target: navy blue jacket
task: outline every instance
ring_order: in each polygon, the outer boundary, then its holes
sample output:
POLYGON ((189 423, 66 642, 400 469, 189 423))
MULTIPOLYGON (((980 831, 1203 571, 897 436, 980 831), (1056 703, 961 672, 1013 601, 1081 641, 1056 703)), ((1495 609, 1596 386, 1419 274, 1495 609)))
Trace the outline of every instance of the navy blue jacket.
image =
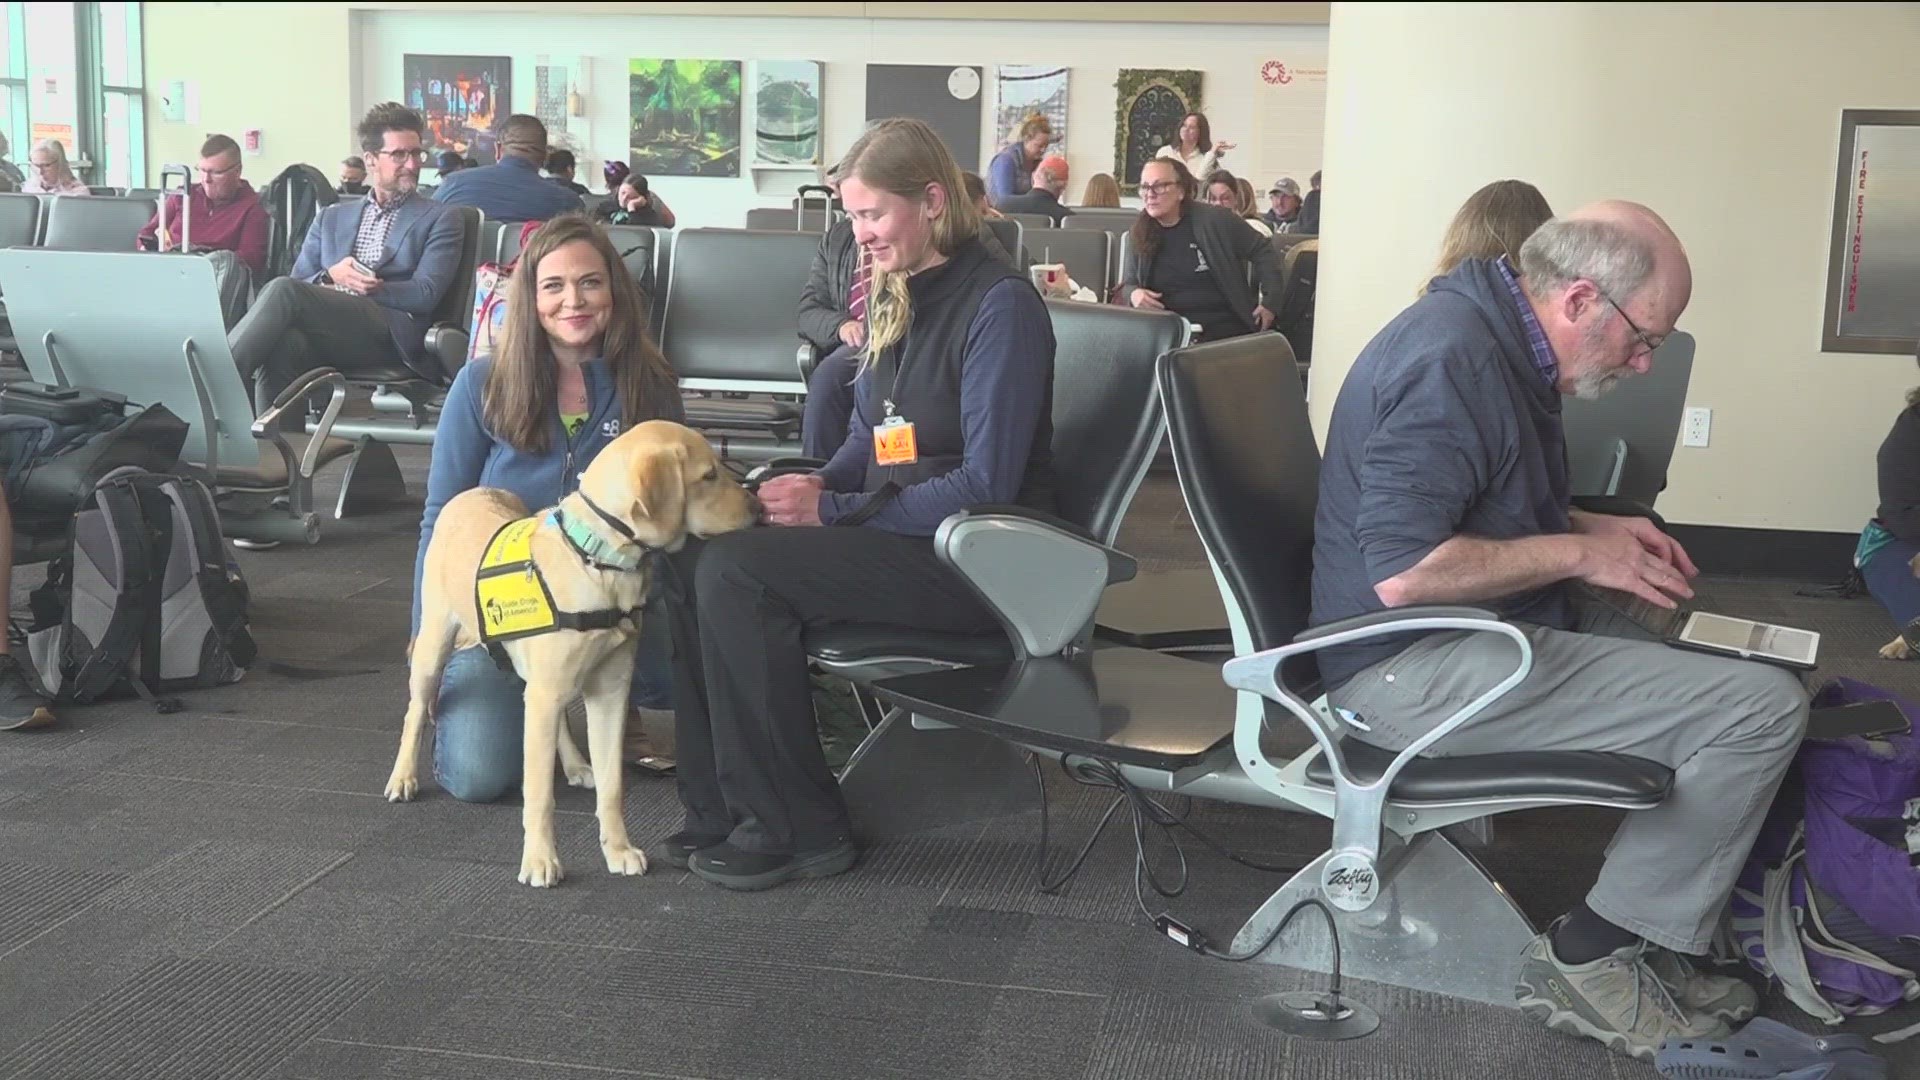
POLYGON ((510 222, 543 221, 570 211, 584 210, 581 196, 543 176, 535 164, 515 156, 504 156, 497 164, 455 172, 441 181, 433 197, 442 204, 477 207, 490 220, 510 222))
MULTIPOLYGON (((1337 396, 1326 439, 1315 526, 1312 620, 1315 625, 1384 608, 1373 587, 1419 563, 1436 547, 1458 533, 1496 541, 1570 531, 1570 493, 1559 393, 1533 365, 1520 310, 1491 260, 1472 260, 1434 282, 1428 293, 1385 327, 1361 352, 1337 396)), ((1565 629, 1573 627, 1567 584, 1562 582, 1479 604, 1510 618, 1565 629)), ((1321 672, 1329 688, 1401 650, 1418 635, 1404 634, 1319 652, 1321 672)))

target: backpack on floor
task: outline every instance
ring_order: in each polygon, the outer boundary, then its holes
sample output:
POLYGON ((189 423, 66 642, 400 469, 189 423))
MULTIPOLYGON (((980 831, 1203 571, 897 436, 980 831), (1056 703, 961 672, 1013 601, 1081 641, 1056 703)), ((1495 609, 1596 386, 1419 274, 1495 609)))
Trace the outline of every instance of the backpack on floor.
MULTIPOLYGON (((1904 733, 1869 740, 1858 737, 1804 742, 1738 880, 1727 911, 1733 946, 1743 960, 1779 985, 1792 1003, 1828 1024, 1883 1013, 1920 998, 1920 739, 1904 733)), ((1920 720, 1920 708, 1867 683, 1840 677, 1827 684, 1812 700, 1815 708, 1884 700, 1898 704, 1910 721, 1920 720)), ((1917 1026, 1875 1037, 1885 1043, 1920 1033, 1917 1026)))
POLYGON ((46 583, 30 595, 34 623, 25 638, 31 665, 44 690, 57 700, 86 703, 123 688, 147 698, 164 689, 217 686, 240 680, 257 653, 247 625, 247 588, 229 557, 212 496, 200 481, 129 467, 106 473, 82 502, 71 524, 68 552, 51 563, 46 583))

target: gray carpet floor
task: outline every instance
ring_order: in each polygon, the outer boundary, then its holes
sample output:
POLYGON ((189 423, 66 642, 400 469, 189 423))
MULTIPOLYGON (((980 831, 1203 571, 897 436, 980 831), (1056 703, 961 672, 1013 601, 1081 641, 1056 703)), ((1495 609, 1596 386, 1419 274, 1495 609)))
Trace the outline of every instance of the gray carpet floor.
MULTIPOLYGON (((490 1078, 1234 1078, 1645 1078, 1654 1070, 1581 1041, 1536 1029, 1516 1012, 1375 985, 1352 988, 1385 1018, 1377 1035, 1342 1045, 1287 1040, 1254 1022, 1253 999, 1320 980, 1282 967, 1206 960, 1156 937, 1134 907, 1131 840, 1115 828, 1062 896, 1035 891, 1036 810, 941 826, 871 844, 856 872, 758 895, 730 895, 663 867, 640 879, 610 879, 597 859, 590 795, 562 788, 558 822, 569 879, 552 892, 515 884, 520 827, 517 805, 463 805, 430 788, 416 804, 392 806, 381 798, 405 701, 404 650, 417 508, 327 523, 319 546, 242 555, 264 660, 240 685, 186 695, 186 711, 163 716, 136 702, 73 710, 55 730, 0 736, 0 1077, 486 1080, 490 1078)), ((1549 919, 1578 898, 1597 865, 1615 817, 1573 809, 1504 817, 1489 861, 1535 918, 1549 919)), ((1789 581, 1712 578, 1702 591, 1717 608, 1813 626, 1825 632, 1828 668, 1920 694, 1920 669, 1871 658, 1891 628, 1871 602, 1797 598, 1789 581)), ((1264 859, 1305 861, 1325 844, 1326 828, 1304 817, 1199 803, 1192 820, 1235 850, 1264 859)), ((1169 907, 1225 939, 1280 880, 1192 850, 1192 889, 1169 907)), ((1153 566, 1196 565, 1200 553, 1170 480, 1156 476, 1139 496, 1123 543, 1153 566)), ((635 774, 628 785, 627 821, 642 842, 670 830, 678 820, 672 784, 635 774)), ((1095 793, 1056 779, 1050 786, 1056 842, 1078 844, 1105 806, 1095 793)), ((1899 1048, 1895 1075, 1920 1075, 1920 1051, 1899 1048)), ((1791 1006, 1772 998, 1768 1014, 1811 1027, 1791 1006)), ((402 452, 417 494, 425 453, 402 452)))

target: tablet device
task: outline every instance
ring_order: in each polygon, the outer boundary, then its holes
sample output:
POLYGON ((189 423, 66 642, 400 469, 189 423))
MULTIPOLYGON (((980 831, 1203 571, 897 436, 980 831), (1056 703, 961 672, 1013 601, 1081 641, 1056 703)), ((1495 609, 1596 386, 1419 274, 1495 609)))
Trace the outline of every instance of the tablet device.
POLYGON ((1911 731, 1910 721, 1900 707, 1891 701, 1877 700, 1832 707, 1812 709, 1804 738, 1825 740, 1852 737, 1873 738, 1894 734, 1905 734, 1911 731))
POLYGON ((1667 642, 1676 647, 1766 662, 1798 670, 1814 670, 1821 636, 1816 632, 1699 611, 1689 611, 1667 642))

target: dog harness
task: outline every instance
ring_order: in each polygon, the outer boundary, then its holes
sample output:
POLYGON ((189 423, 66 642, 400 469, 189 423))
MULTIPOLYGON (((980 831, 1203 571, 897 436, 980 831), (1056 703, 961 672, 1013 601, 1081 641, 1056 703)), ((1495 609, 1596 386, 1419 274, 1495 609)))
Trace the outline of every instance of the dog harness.
MULTIPOLYGON (((660 549, 642 544, 638 558, 610 544, 557 507, 538 514, 506 523, 489 540, 476 575, 475 596, 480 615, 481 641, 500 668, 511 671, 511 662, 503 646, 508 641, 561 630, 585 631, 639 626, 640 610, 608 608, 576 613, 558 609, 545 578, 531 555, 531 539, 544 520, 554 523, 575 553, 592 569, 635 573, 660 549)), ((583 497, 590 509, 634 543, 639 543, 626 524, 583 497)))

